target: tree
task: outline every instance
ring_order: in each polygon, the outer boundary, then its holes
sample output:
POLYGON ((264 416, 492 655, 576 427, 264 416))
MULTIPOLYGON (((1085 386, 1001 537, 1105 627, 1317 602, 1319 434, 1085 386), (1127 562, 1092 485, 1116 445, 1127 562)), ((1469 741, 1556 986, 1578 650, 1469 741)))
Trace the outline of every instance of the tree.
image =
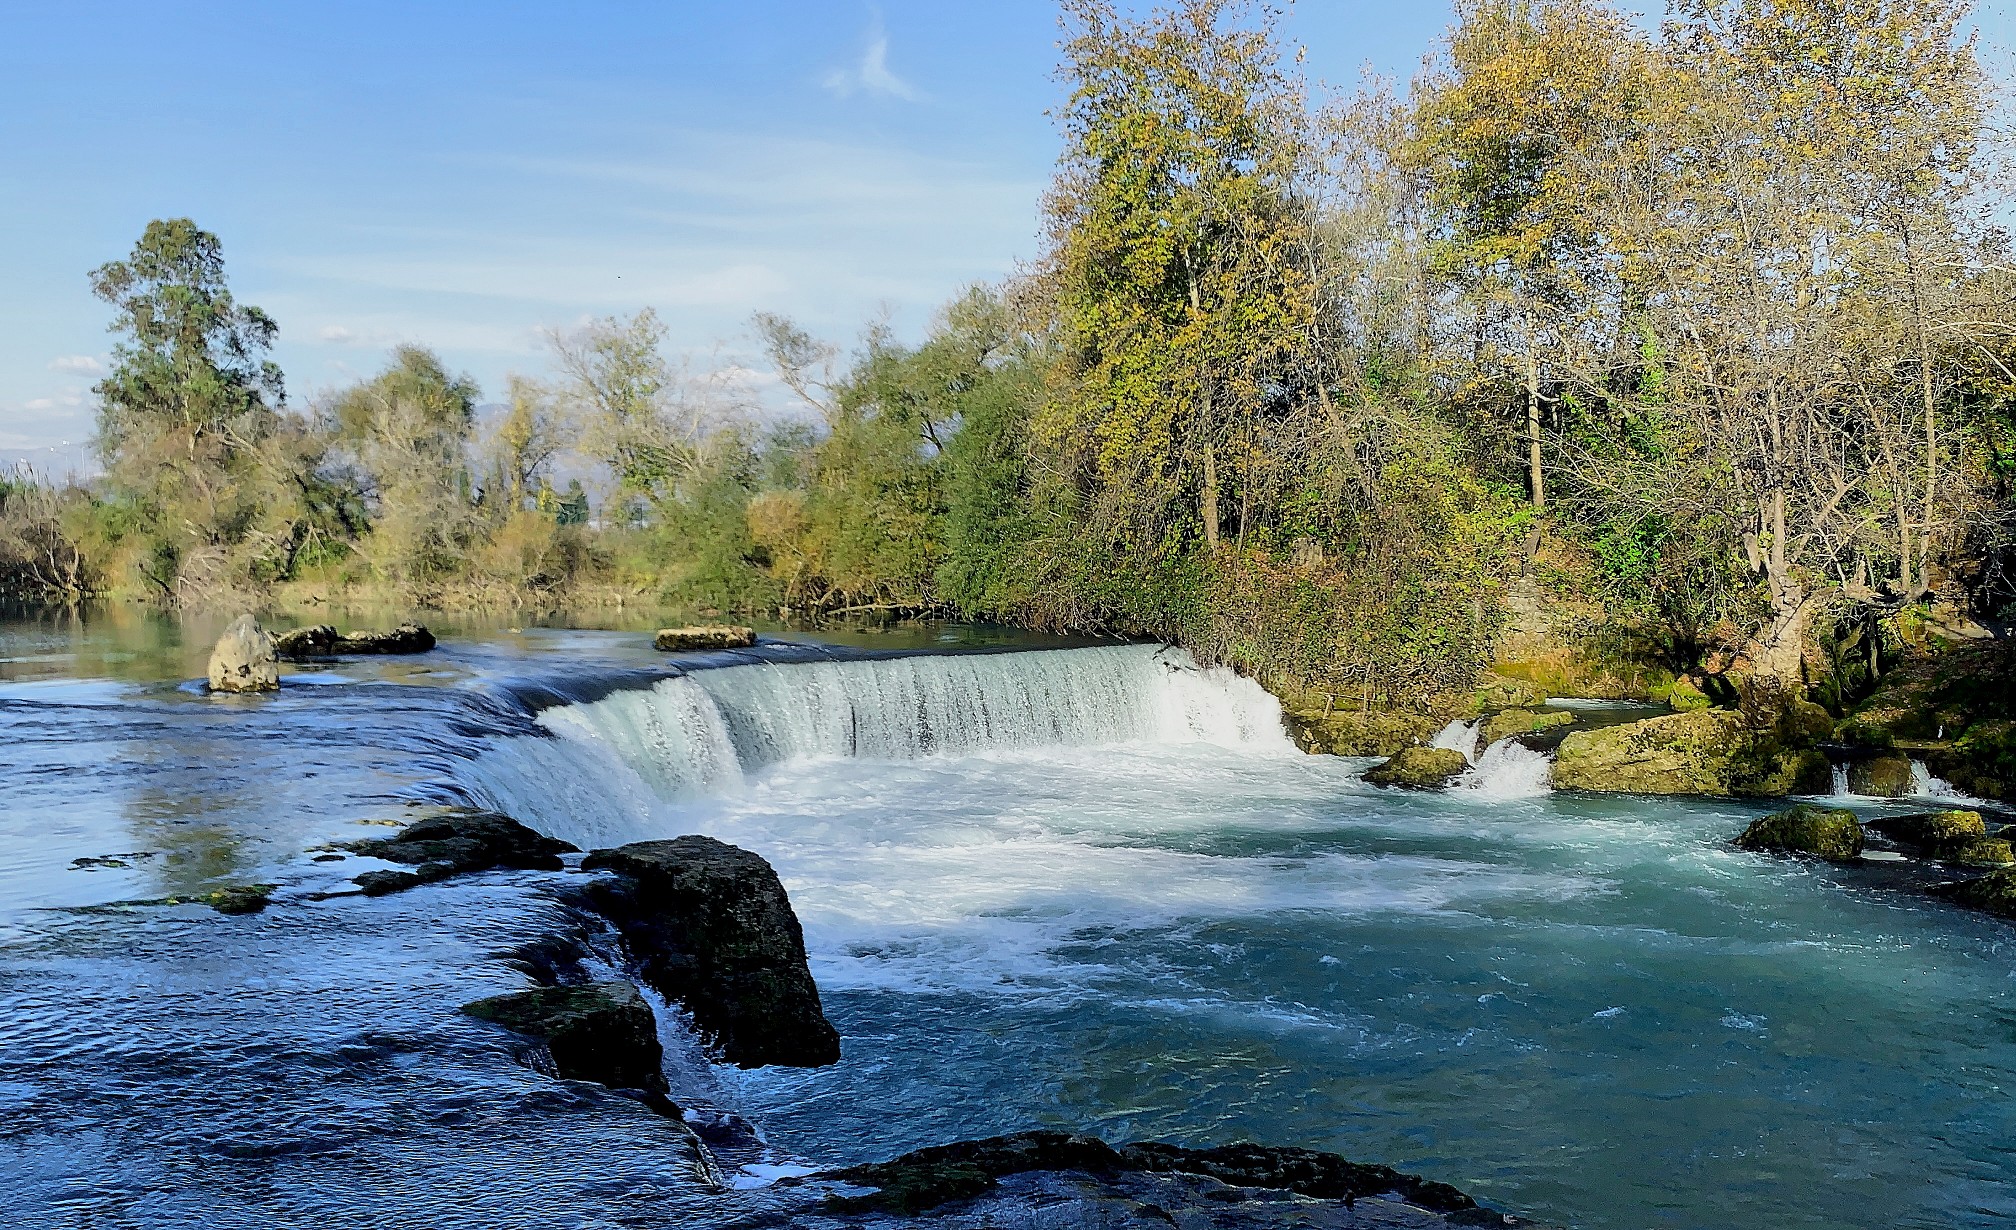
POLYGON ((1423 181, 1432 266, 1457 292, 1453 323, 1475 369, 1491 369, 1487 347, 1511 356, 1519 396, 1528 497, 1536 510, 1546 509, 1542 424, 1546 353, 1590 289, 1581 275, 1598 240, 1569 178, 1578 154, 1613 139, 1641 104, 1640 41, 1620 16, 1587 0, 1462 0, 1443 67, 1417 84, 1414 130, 1404 156, 1423 181))
POLYGON ((330 409, 340 438, 348 444, 361 465, 373 523, 364 550, 378 575, 409 593, 423 593, 430 582, 458 568, 473 533, 473 493, 467 451, 478 389, 468 378, 451 376, 432 352, 418 346, 400 346, 384 372, 344 393, 330 409))
POLYGON ((273 320, 256 307, 238 305, 229 291, 220 242, 187 219, 151 221, 127 259, 106 264, 91 273, 92 292, 117 310, 110 330, 119 336, 111 372, 98 383, 97 445, 113 483, 137 501, 133 565, 166 600, 247 581, 299 546, 298 525, 274 525, 260 491, 292 476, 274 473, 262 451, 276 430, 285 387, 278 367, 264 357, 278 332, 273 320))
POLYGON ((1247 512, 1259 418, 1307 395, 1308 345, 1315 324, 1313 211, 1298 182, 1307 154, 1299 89, 1279 70, 1272 11, 1229 0, 1189 0, 1139 23, 1124 21, 1106 0, 1071 0, 1063 76, 1071 90, 1061 114, 1067 147, 1047 205, 1050 221, 1045 273, 1058 320, 1063 360, 1033 430, 1068 484, 1090 493, 1088 516, 1123 551, 1157 555, 1200 532, 1207 552, 1219 549, 1232 485, 1247 512))

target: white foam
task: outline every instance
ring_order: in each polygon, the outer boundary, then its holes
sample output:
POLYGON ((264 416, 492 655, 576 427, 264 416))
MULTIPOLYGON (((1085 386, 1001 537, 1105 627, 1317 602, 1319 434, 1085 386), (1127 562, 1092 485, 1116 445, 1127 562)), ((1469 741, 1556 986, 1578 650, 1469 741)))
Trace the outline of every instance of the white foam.
POLYGON ((1474 765, 1477 758, 1477 747, 1483 724, 1481 719, 1472 721, 1452 721, 1439 732, 1430 744, 1432 748, 1459 751, 1466 761, 1474 765))
POLYGON ((1948 782, 1931 773, 1928 766, 1922 761, 1914 758, 1910 761, 1911 771, 1911 782, 1910 793, 1912 797, 1975 806, 1983 805, 1986 801, 1959 791, 1948 782))
POLYGON ((1526 747, 1512 737, 1493 742, 1477 759, 1473 767, 1463 773, 1450 787, 1451 791, 1467 792, 1478 799, 1503 800, 1542 796, 1551 792, 1552 759, 1548 754, 1526 747))

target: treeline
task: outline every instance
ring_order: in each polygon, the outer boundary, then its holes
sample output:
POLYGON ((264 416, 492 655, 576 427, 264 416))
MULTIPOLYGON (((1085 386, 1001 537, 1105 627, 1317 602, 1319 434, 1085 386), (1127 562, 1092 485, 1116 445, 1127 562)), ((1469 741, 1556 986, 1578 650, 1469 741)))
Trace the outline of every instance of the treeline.
POLYGON ((1067 0, 1060 159, 1041 259, 1021 277, 962 294, 915 346, 872 328, 852 354, 769 315, 755 326, 799 416, 764 414, 731 381, 670 362, 650 312, 553 337, 554 379, 513 379, 505 413, 478 424, 475 389, 422 349, 400 349, 383 374, 303 413, 285 411, 268 318, 230 300, 215 239, 185 221, 153 224, 131 257, 93 275, 124 339, 99 393, 105 477, 87 492, 0 491, 0 564, 18 584, 69 593, 137 586, 176 602, 304 584, 384 588, 417 603, 559 603, 612 595, 739 612, 932 611, 1177 638, 1207 655, 1370 698, 1466 686, 1502 633, 1508 584, 1586 608, 1612 643, 1681 671, 1709 663, 1786 679, 1836 632, 1936 599, 1994 619, 2016 602, 2016 405, 2010 253, 1992 215, 1988 85, 1956 0, 1680 0, 1655 34, 1593 0, 1464 0, 1449 38, 1410 89, 1316 102, 1281 52, 1272 11, 1228 0, 1191 0, 1137 21, 1100 0, 1067 0))

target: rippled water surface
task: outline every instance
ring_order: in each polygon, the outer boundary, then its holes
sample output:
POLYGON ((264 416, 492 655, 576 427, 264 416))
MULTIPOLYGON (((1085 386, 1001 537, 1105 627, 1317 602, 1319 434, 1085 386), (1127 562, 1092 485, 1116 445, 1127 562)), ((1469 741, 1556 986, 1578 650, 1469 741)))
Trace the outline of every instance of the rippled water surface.
POLYGON ((2016 1219, 2016 931, 1840 872, 1740 855, 1725 844, 1758 808, 1492 792, 1405 796, 1362 786, 1357 762, 1298 756, 1265 723, 1266 698, 1145 646, 963 658, 949 665, 853 656, 1001 639, 942 630, 864 634, 845 650, 774 651, 793 661, 671 680, 635 631, 452 629, 437 654, 303 669, 276 698, 209 698, 190 685, 211 632, 127 616, 78 622, 45 616, 0 627, 0 1224, 67 1226, 709 1226, 766 1198, 702 1190, 685 1136, 633 1100, 527 1069, 507 1036, 457 1014, 457 1004, 522 985, 509 950, 569 921, 547 894, 577 873, 495 873, 381 899, 307 899, 375 863, 321 856, 428 801, 483 801, 585 844, 703 830, 771 858, 796 901, 845 1059, 819 1072, 716 1070, 668 1025, 674 1097, 746 1116, 783 1160, 853 1161, 964 1136, 1044 1124, 1207 1145, 1240 1138, 1324 1148, 1429 1174, 1520 1212, 1584 1227, 1990 1226, 2016 1219), (230 918, 198 906, 111 905, 249 881, 282 886, 265 914, 230 918))

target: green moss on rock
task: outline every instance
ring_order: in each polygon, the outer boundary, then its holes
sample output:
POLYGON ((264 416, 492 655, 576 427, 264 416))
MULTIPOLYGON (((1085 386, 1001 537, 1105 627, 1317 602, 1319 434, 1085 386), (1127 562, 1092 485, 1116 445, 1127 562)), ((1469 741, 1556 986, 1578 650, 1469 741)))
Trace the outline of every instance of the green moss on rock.
POLYGON ((2008 840, 1997 838, 1981 838, 1958 847, 1947 860, 1961 865, 1976 866, 2006 866, 2016 862, 2016 850, 2008 840))
POLYGON ((1880 756, 1852 763, 1848 770, 1849 789, 1855 794, 1872 797, 1903 798, 1912 794, 1912 763, 1906 758, 1895 756, 1880 756))
POLYGON ((1364 780, 1373 785, 1414 789, 1437 789, 1445 786, 1468 767, 1468 762, 1460 752, 1450 749, 1414 747, 1403 749, 1385 762, 1367 771, 1364 780))
POLYGON ((1432 735, 1435 722, 1426 715, 1396 712, 1340 710, 1325 713, 1318 707, 1311 709, 1290 709, 1283 715, 1297 746, 1308 753, 1347 756, 1389 756, 1432 735))
POLYGON ((1832 771, 1825 756, 1772 726, 1738 711, 1717 709, 1665 715, 1637 722, 1570 733, 1557 750, 1552 780, 1557 787, 1611 793, 1745 797, 1771 797, 1825 791, 1832 771))
POLYGON ((1995 872, 1983 877, 1954 884, 1943 885, 1933 891, 1957 903, 2011 918, 2016 918, 2016 869, 1995 872))
POLYGON ((1664 700, 1675 712, 1692 712, 1709 708, 1712 703, 1710 697, 1701 689, 1685 678, 1676 680, 1666 691, 1664 700))
POLYGON ((1985 823, 1977 811, 1947 810, 1877 818, 1868 821, 1869 828, 1887 838, 1928 857, 1947 857, 1986 837, 1985 823))
POLYGON ((1833 861, 1853 861, 1861 855, 1864 842, 1862 828, 1854 813, 1839 809, 1826 809, 1810 805, 1802 805, 1763 817, 1752 823, 1734 842, 1737 847, 1748 851, 1810 855, 1833 861))
POLYGON ((1483 736, 1486 746, 1503 739, 1542 731, 1571 724, 1575 721, 1574 715, 1566 712, 1541 713, 1522 708, 1503 710, 1491 718, 1484 727, 1483 736))

